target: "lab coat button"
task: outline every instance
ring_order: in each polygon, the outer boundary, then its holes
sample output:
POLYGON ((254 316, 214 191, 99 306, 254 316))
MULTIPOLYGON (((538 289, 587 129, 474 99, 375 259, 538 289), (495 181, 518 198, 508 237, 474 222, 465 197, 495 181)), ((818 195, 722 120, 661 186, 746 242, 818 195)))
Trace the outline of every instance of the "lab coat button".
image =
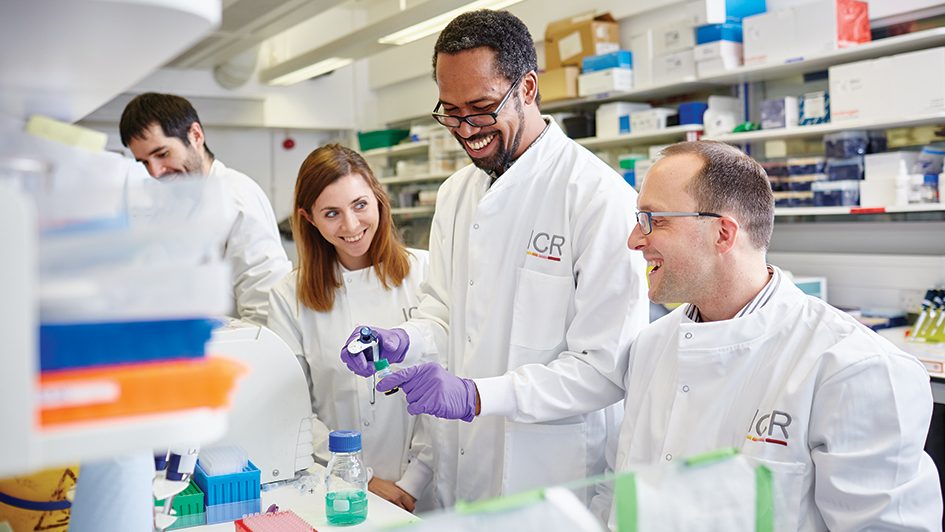
POLYGON ((474 281, 470 279, 469 284, 471 287, 474 283, 474 281))
POLYGON ((691 339, 692 337, 692 333, 688 332, 685 334, 685 338, 687 339, 691 339))
POLYGON ((346 280, 345 278, 346 282, 350 284, 352 282, 351 278, 346 278, 346 280))
POLYGON ((364 426, 370 426, 370 422, 369 421, 365 421, 363 422, 364 426))
POLYGON ((479 224, 474 224, 474 229, 478 229, 479 228, 479 224))
POLYGON ((464 449, 460 449, 460 454, 463 455, 464 455, 464 449))
POLYGON ((684 393, 689 391, 689 389, 688 385, 684 385, 682 389, 684 393))
POLYGON ((667 461, 671 461, 672 460, 672 456, 671 454, 667 454, 665 458, 667 461))
POLYGON ((468 336, 467 339, 468 342, 471 343, 471 336, 468 336))

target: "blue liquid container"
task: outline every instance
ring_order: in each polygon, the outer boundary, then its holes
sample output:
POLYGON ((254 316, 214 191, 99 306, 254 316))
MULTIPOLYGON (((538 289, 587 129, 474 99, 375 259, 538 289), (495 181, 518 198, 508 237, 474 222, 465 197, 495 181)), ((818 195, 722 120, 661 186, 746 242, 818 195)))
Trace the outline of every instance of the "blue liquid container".
POLYGON ((361 434, 357 431, 332 431, 329 436, 329 450, 333 454, 326 467, 325 485, 326 489, 326 518, 330 525, 353 525, 363 522, 367 516, 367 470, 361 457, 361 434))

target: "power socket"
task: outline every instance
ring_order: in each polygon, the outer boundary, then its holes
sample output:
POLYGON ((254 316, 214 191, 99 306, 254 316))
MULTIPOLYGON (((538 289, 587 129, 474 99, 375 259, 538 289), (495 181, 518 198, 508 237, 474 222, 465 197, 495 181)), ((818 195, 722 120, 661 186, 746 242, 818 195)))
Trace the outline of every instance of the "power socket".
POLYGON ((906 312, 917 314, 921 311, 922 302, 925 296, 926 291, 922 290, 904 289, 899 292, 899 307, 906 312))

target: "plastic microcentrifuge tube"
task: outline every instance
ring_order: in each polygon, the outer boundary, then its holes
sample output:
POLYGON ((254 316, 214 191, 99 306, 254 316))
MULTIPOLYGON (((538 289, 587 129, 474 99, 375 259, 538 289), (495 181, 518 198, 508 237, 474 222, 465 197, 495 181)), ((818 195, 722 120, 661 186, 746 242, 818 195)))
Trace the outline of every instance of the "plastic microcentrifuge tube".
MULTIPOLYGON (((388 360, 382 358, 374 362, 375 369, 376 373, 375 373, 379 381, 388 376, 394 373, 390 368, 388 360)), ((385 392, 384 391, 385 395, 391 395, 399 391, 399 386, 394 388, 385 392)))

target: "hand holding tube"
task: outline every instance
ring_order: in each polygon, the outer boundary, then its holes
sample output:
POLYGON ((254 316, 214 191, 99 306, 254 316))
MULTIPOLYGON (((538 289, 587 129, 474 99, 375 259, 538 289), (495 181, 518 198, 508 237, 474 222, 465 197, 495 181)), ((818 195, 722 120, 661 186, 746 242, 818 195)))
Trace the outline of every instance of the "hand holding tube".
POLYGON ((437 363, 431 362, 397 371, 383 379, 377 385, 377 391, 385 392, 399 386, 405 393, 408 404, 408 413, 415 415, 423 413, 446 419, 460 419, 471 423, 476 414, 477 390, 473 380, 454 376, 437 363))
POLYGON ((351 334, 341 351, 341 359, 351 371, 363 377, 370 377, 374 372, 374 357, 387 359, 391 363, 397 363, 403 360, 409 345, 409 337, 405 330, 396 328, 388 330, 374 327, 358 327, 351 334), (375 348, 368 346, 361 338, 364 330, 376 333, 377 343, 375 352, 368 357, 368 353, 375 348))

